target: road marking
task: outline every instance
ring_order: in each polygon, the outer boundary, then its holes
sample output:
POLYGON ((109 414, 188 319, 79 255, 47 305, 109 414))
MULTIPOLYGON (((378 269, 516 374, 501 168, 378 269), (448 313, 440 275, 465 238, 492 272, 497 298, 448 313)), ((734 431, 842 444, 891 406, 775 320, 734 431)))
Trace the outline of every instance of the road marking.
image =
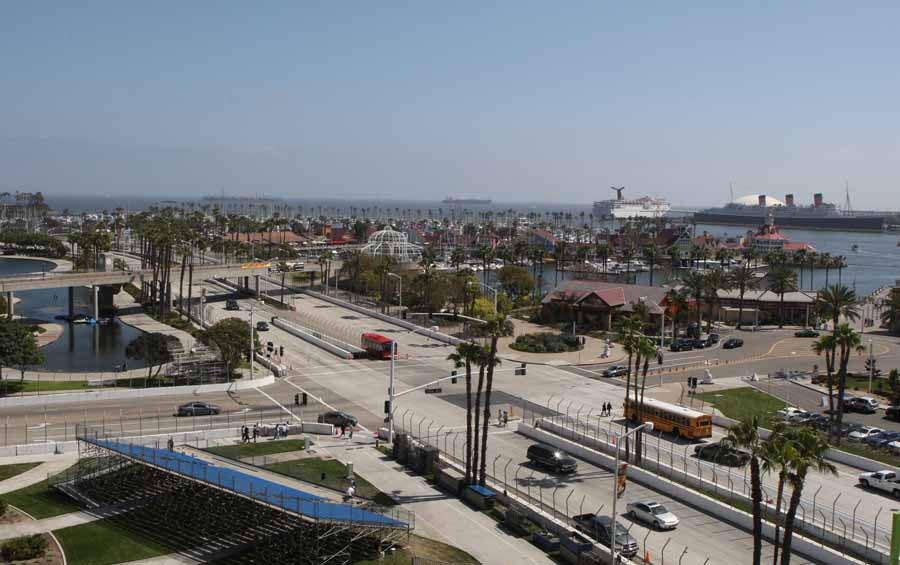
MULTIPOLYGON (((315 396, 298 385, 288 380, 293 377, 284 378, 282 382, 284 382, 306 394, 310 397, 316 400, 321 404, 333 411, 339 411, 335 407, 324 401, 324 399, 320 397, 315 396)), ((360 423, 357 423, 357 426, 361 429, 366 432, 370 432, 370 430, 360 423)), ((273 398, 272 401, 281 406, 273 398)), ((271 398, 268 394, 262 393, 264 394, 271 399, 271 398)), ((285 408, 282 406, 283 410, 285 408)))
POLYGON ((284 411, 288 413, 302 424, 302 419, 273 398, 273 397, 257 388, 255 388, 256 391, 259 392, 268 398, 272 402, 279 407, 284 411))

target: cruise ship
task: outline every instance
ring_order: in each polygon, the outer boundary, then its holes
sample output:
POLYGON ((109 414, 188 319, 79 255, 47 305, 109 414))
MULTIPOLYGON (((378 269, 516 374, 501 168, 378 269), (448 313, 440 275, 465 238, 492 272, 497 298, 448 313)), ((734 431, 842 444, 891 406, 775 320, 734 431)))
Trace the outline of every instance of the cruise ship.
POLYGON ((464 205, 475 206, 483 206, 490 205, 493 201, 489 199, 461 198, 446 197, 442 202, 444 204, 456 206, 464 205))
POLYGON ((836 205, 824 202, 822 193, 815 193, 812 205, 795 205, 794 194, 787 194, 783 202, 764 194, 743 196, 722 207, 703 210, 694 214, 694 222, 707 224, 753 226, 760 225, 766 221, 767 216, 771 214, 779 227, 786 228, 813 229, 827 230, 881 232, 885 223, 885 217, 878 215, 867 215, 842 212, 836 205))
POLYGON ((647 218, 656 218, 665 216, 670 210, 670 204, 664 199, 646 196, 634 199, 627 199, 623 197, 624 187, 611 187, 616 193, 616 199, 593 202, 593 214, 596 219, 621 219, 642 217, 647 218))

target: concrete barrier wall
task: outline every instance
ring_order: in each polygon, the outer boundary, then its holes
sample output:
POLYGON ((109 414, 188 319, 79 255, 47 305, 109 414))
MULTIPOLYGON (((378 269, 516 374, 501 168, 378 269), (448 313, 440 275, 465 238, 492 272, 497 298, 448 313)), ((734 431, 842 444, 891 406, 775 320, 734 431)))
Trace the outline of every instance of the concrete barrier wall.
POLYGON ((273 316, 272 324, 296 337, 302 339, 343 359, 353 359, 352 353, 317 337, 279 318, 273 316))
POLYGON ((448 344, 455 345, 464 341, 457 338, 419 326, 410 322, 393 317, 341 300, 313 291, 304 288, 302 292, 321 300, 335 304, 368 316, 376 318, 410 330, 416 333, 448 344))
MULTIPOLYGON (((633 465, 629 465, 626 472, 628 478, 682 502, 697 508, 748 531, 752 531, 752 515, 736 509, 680 484, 633 465)), ((569 440, 543 429, 537 429, 527 423, 519 423, 518 432, 530 438, 559 448, 574 456, 612 471, 615 461, 613 457, 581 444, 569 440)), ((826 546, 795 534, 791 543, 794 550, 818 562, 833 564, 854 564, 860 562, 835 552, 826 546)), ((769 539, 774 539, 774 526, 768 522, 763 522, 763 535, 769 539)), ((544 422, 543 426, 551 430, 557 425, 544 422)), ((865 547, 860 546, 855 549, 861 553, 865 552, 865 547)), ((586 438, 585 443, 594 443, 593 438, 586 438)), ((870 551, 870 555, 876 558, 875 553, 870 551)), ((888 563, 884 560, 872 562, 888 563)))
POLYGON ((30 406, 41 406, 74 402, 87 402, 97 400, 110 400, 183 395, 199 395, 215 392, 237 391, 263 387, 273 384, 275 379, 274 375, 270 375, 250 380, 240 380, 229 383, 164 387, 153 387, 138 389, 122 389, 87 391, 78 393, 66 393, 0 398, 0 408, 30 406))

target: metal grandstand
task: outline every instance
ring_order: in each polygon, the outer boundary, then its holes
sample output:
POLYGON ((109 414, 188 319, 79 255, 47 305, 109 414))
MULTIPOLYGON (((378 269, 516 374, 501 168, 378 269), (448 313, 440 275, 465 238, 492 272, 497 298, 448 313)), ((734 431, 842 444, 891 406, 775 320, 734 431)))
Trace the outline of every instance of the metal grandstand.
POLYGON ((170 549, 202 560, 229 563, 259 563, 348 564, 362 560, 377 559, 380 552, 407 541, 414 524, 414 514, 401 509, 334 502, 298 489, 263 479, 251 473, 212 463, 181 453, 114 438, 93 427, 78 430, 79 464, 51 479, 51 487, 71 497, 84 506, 170 549))

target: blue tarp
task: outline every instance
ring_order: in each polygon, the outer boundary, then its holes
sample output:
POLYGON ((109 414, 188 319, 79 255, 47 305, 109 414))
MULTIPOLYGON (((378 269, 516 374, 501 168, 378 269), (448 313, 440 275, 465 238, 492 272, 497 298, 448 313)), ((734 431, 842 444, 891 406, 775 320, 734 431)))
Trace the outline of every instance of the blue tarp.
POLYGON ((247 474, 237 470, 212 464, 187 455, 162 449, 107 440, 85 438, 84 441, 129 457, 205 483, 211 484, 260 501, 315 519, 394 527, 406 527, 407 523, 347 504, 329 502, 324 498, 293 488, 247 474))

